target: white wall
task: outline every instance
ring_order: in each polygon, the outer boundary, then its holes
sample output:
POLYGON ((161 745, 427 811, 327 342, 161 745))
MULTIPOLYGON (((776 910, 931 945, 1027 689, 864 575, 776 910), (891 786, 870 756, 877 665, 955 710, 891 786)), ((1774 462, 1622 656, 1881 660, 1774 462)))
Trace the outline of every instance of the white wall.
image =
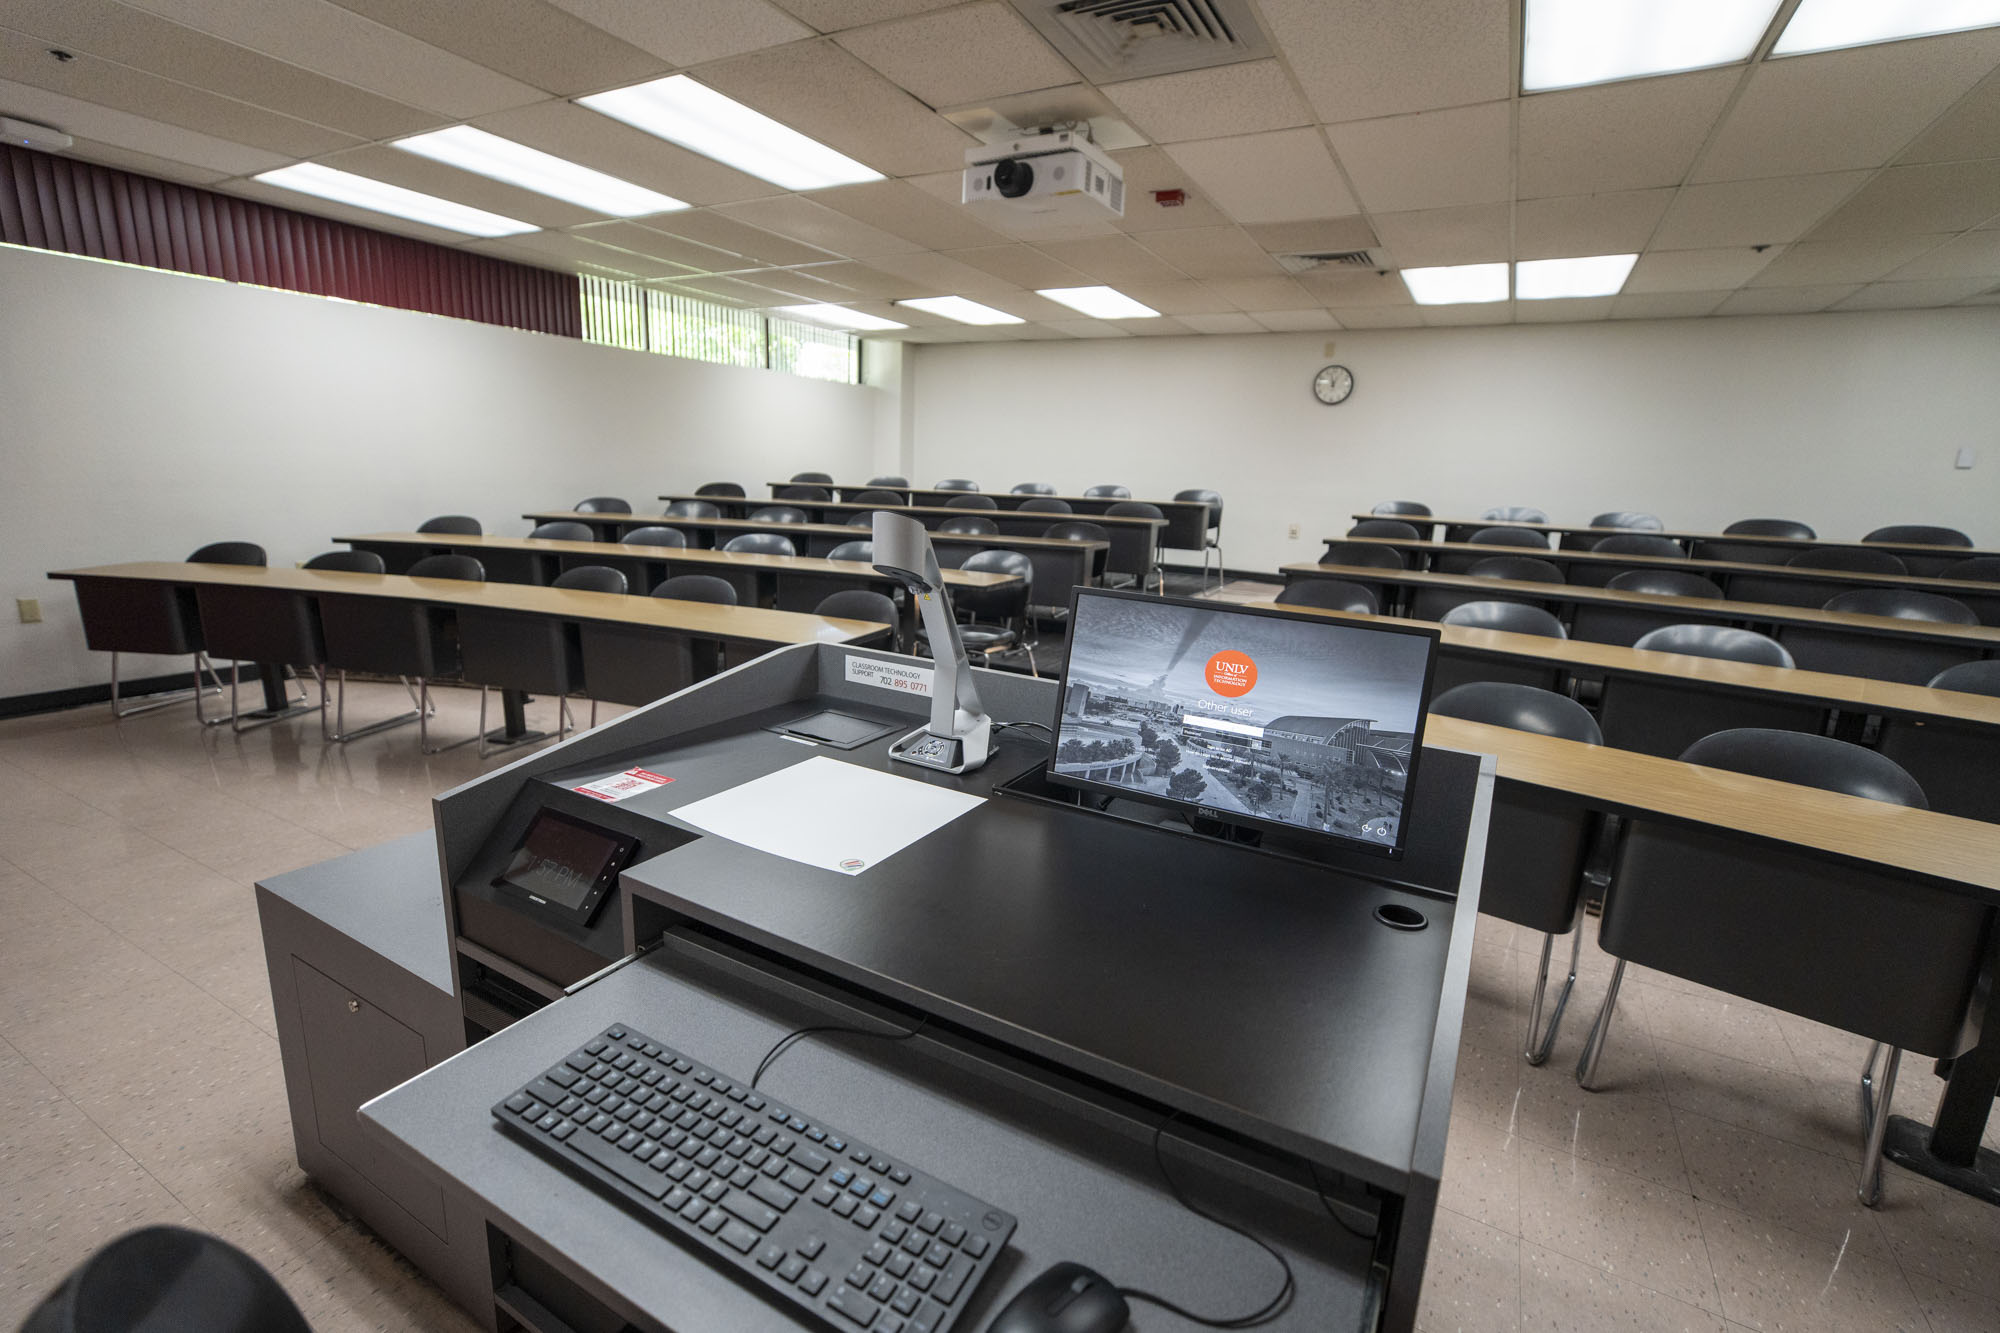
MULTIPOLYGON (((458 321, 0 246, 0 573, 10 597, 40 597, 47 623, 27 626, 0 614, 0 698, 108 680, 109 657, 85 649, 69 585, 44 580, 47 570, 133 560, 178 559, 213 539, 249 539, 266 546, 273 564, 296 562, 333 547, 336 533, 410 529, 434 513, 473 513, 494 533, 525 535, 521 512, 611 493, 657 513, 656 495, 719 479, 757 485, 808 468, 865 477, 874 461, 885 389, 824 384, 780 373, 715 366, 458 321)), ((142 658, 122 668, 128 676, 186 669, 185 662, 142 658)))
POLYGON ((1093 483, 1125 483, 1141 498, 1206 485, 1225 497, 1224 547, 1231 567, 1265 570, 1318 556, 1321 537, 1345 532, 1348 513, 1386 499, 1420 499, 1441 514, 1475 514, 1495 504, 1537 505, 1559 522, 1582 522, 1607 509, 1654 511, 1672 527, 1708 531, 1750 515, 1802 518, 1826 537, 1853 538, 1888 522, 1933 522, 1962 528, 1982 546, 2000 546, 2000 308, 1395 331, 921 346, 904 382, 914 386, 914 481, 967 475, 992 490, 1035 479, 1072 494, 1093 483), (1347 404, 1324 408, 1309 393, 1312 375, 1329 360, 1351 367, 1358 387, 1347 404), (1974 471, 1953 470, 1959 446, 1979 450, 1974 471))

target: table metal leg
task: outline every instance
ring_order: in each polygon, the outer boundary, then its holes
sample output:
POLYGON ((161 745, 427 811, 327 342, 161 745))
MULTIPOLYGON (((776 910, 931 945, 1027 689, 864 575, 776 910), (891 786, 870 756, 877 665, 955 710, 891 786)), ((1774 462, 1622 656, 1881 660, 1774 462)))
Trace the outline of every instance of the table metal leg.
MULTIPOLYGON (((2000 1206, 2000 1154, 1980 1145, 2000 1084, 2000 1016, 1988 996, 1978 1043, 1954 1059, 1932 1126, 1902 1116, 1890 1116, 1883 1152, 1889 1161, 1963 1192, 2000 1206)), ((2000 964, 2000 932, 1988 947, 1987 976, 2000 964)))

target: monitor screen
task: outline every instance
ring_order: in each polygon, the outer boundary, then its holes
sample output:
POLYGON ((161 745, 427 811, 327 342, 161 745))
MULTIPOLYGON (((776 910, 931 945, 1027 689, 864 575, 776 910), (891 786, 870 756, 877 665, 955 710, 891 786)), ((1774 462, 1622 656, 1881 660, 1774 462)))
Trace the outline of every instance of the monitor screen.
POLYGON ((499 880, 535 898, 577 912, 594 903, 611 884, 633 840, 546 808, 538 811, 513 857, 499 880))
POLYGON ((1342 622, 1294 612, 1256 610, 1218 603, 1079 589, 1074 598, 1067 662, 1048 775, 1056 783, 1172 806, 1221 822, 1331 836, 1393 855, 1402 851, 1405 809, 1419 750, 1437 634, 1423 628, 1342 622))

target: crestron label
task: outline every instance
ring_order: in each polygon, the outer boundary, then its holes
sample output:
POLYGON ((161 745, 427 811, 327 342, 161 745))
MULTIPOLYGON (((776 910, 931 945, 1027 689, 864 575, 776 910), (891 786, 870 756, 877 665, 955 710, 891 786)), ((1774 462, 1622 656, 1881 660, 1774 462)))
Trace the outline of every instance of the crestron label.
POLYGON ((618 774, 573 788, 577 792, 608 802, 618 802, 671 783, 674 779, 638 767, 618 774))
POLYGON ((1210 689, 1224 697, 1235 698, 1246 694, 1255 686, 1258 672, 1254 660, 1244 653, 1233 650, 1223 650, 1213 655, 1206 666, 1205 677, 1210 689))
POLYGON ((902 693, 927 697, 932 693, 933 669, 851 655, 846 659, 845 679, 850 682, 902 693))

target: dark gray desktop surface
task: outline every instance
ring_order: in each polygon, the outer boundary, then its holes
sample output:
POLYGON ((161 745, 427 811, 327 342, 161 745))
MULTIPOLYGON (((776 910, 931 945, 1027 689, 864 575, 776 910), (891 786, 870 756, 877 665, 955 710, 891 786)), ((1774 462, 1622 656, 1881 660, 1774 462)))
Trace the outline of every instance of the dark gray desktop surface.
MULTIPOLYGON (((1150 1288, 1206 1314, 1232 1315, 1256 1309, 1279 1289, 1278 1267, 1257 1246, 1183 1209, 1160 1181, 1149 1150, 1156 1114, 1142 1120, 1073 1098, 1057 1083, 1035 1087, 925 1035, 908 1042, 808 1038, 787 1051, 764 1078, 762 1092, 814 1114, 861 1142, 874 1142, 1019 1217, 1021 1226, 959 1326, 975 1333, 1030 1278, 1061 1259, 1086 1263, 1120 1283, 1150 1288)), ((362 1118, 416 1159, 474 1192, 501 1231, 521 1239, 636 1323, 688 1333, 818 1326, 788 1314, 742 1281, 501 1133, 487 1109, 612 1022, 627 1022, 726 1073, 746 1077, 771 1045, 794 1027, 826 1019, 828 1012, 693 945, 671 940, 665 947, 495 1035, 362 1107, 362 1118)), ((1300 1285, 1288 1312, 1268 1329, 1359 1329, 1380 1297, 1370 1272, 1371 1245, 1338 1228, 1306 1187, 1255 1194, 1203 1169, 1169 1130, 1166 1152, 1176 1182, 1201 1202, 1285 1249, 1300 1285)), ((1197 1325, 1137 1306, 1137 1330, 1184 1330, 1197 1325)))
POLYGON ((259 881, 261 888, 305 912, 448 995, 454 995, 450 941, 444 908, 435 833, 425 831, 259 881), (431 893, 410 893, 413 883, 433 886, 431 893))

